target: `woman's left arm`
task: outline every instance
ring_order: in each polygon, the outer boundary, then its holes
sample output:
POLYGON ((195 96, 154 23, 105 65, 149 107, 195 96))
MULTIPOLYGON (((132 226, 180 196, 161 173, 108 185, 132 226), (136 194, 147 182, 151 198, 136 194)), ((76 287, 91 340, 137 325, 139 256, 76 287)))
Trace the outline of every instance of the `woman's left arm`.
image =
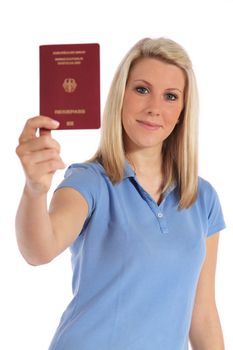
POLYGON ((207 238, 206 243, 206 257, 203 265, 198 283, 195 300, 192 317, 192 319, 189 336, 192 347, 193 350, 225 350, 223 335, 220 321, 216 305, 215 296, 215 279, 217 259, 218 244, 219 238, 219 232, 207 238))

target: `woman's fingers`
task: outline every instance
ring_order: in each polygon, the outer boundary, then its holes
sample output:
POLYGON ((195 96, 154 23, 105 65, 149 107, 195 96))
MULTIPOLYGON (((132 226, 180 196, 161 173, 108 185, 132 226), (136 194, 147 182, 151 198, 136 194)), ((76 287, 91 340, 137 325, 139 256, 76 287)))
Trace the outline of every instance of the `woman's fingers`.
POLYGON ((60 152, 60 146, 58 142, 50 137, 51 136, 44 135, 46 136, 41 136, 37 138, 34 138, 19 144, 19 145, 17 148, 17 154, 34 152, 43 150, 44 149, 54 149, 58 152, 60 152))
POLYGON ((36 193, 43 193, 48 191, 50 187, 53 174, 59 169, 64 169, 65 165, 60 156, 60 146, 58 142, 51 137, 51 130, 58 128, 59 123, 50 118, 42 116, 32 118, 27 121, 19 139, 19 144, 16 149, 16 152, 20 159, 24 169, 26 177, 26 182, 31 190, 36 193), (37 130, 40 129, 39 135, 37 135, 37 130))
POLYGON ((28 119, 21 134, 19 138, 19 143, 23 143, 26 142, 31 139, 36 138, 36 133, 38 129, 43 129, 42 133, 44 132, 48 137, 48 133, 47 130, 52 130, 56 129, 59 125, 59 122, 55 121, 55 120, 48 117, 42 116, 37 116, 39 117, 35 117, 28 119))
POLYGON ((36 165, 30 166, 30 165, 25 167, 25 170, 27 174, 27 179, 33 184, 41 184, 43 188, 44 181, 51 180, 46 178, 48 177, 46 176, 53 174, 58 170, 60 169, 64 169, 64 164, 61 160, 57 159, 53 159, 45 162, 37 163, 36 165))
POLYGON ((62 162, 61 158, 58 152, 54 149, 47 149, 43 150, 39 151, 41 152, 26 153, 22 156, 22 160, 21 158, 23 164, 27 164, 34 165, 51 160, 57 160, 62 162))

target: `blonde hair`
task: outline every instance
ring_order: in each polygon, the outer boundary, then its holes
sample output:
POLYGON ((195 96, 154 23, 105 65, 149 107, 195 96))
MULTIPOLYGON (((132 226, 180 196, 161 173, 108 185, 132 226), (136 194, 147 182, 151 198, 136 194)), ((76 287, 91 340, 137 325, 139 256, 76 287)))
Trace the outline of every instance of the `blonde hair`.
POLYGON ((164 38, 153 39, 149 38, 145 38, 136 43, 124 58, 119 66, 113 79, 104 109, 101 138, 99 147, 95 155, 91 160, 100 162, 103 166, 107 174, 113 183, 121 181, 124 175, 125 156, 121 116, 123 100, 127 81, 130 71, 135 62, 141 58, 148 57, 155 58, 167 63, 175 65, 181 68, 185 74, 186 79, 186 83, 184 95, 184 107, 179 119, 179 122, 166 140, 164 141, 162 150, 163 162, 163 179, 162 194, 174 183, 176 183, 179 191, 179 208, 189 208, 196 201, 198 186, 198 170, 197 131, 198 98, 195 75, 192 68, 192 64, 185 50, 178 44, 170 39, 164 38))

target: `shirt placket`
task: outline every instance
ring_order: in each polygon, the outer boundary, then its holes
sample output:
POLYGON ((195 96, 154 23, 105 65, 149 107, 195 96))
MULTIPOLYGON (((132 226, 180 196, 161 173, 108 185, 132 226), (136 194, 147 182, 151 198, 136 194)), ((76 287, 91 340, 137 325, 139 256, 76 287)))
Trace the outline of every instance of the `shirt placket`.
POLYGON ((166 221, 166 216, 164 210, 164 206, 168 193, 166 193, 160 205, 158 205, 154 199, 149 195, 149 193, 144 190, 139 183, 135 180, 138 190, 140 193, 142 197, 146 202, 152 211, 156 218, 158 222, 160 228, 160 232, 163 234, 167 234, 168 232, 168 227, 166 221))

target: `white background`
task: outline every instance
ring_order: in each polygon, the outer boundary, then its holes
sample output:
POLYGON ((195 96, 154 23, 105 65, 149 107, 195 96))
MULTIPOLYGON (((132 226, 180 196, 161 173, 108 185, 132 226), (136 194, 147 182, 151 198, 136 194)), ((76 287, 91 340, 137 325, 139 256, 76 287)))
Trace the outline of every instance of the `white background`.
MULTIPOLYGON (((233 312, 232 255, 233 240, 232 235, 233 224, 231 199, 233 174, 232 163, 233 138, 232 134, 233 122, 233 67, 232 39, 233 25, 233 2, 229 0, 213 1, 153 1, 123 0, 103 2, 86 0, 66 1, 9 1, 0 7, 0 31, 1 35, 0 48, 0 104, 1 116, 0 139, 1 183, 0 278, 0 348, 6 350, 18 349, 29 350, 46 350, 52 337, 62 312, 71 298, 71 272, 69 251, 65 252, 48 265, 39 267, 30 267, 22 258, 18 251, 15 239, 14 219, 24 182, 24 175, 15 153, 18 137, 27 118, 38 114, 39 104, 39 69, 38 46, 44 44, 55 44, 99 42, 101 46, 101 103, 103 108, 110 82, 117 66, 122 57, 135 42, 144 37, 166 36, 177 41, 185 47, 192 59, 198 82, 200 97, 200 174, 211 182, 219 194, 228 228, 221 233, 216 281, 216 297, 225 338, 226 350, 233 350, 232 316, 233 312)), ((85 160, 93 154, 98 144, 100 130, 90 131, 57 131, 52 134, 61 143, 63 160, 68 164, 85 160)), ((54 188, 61 180, 64 172, 60 171, 55 176, 50 196, 54 188)))

